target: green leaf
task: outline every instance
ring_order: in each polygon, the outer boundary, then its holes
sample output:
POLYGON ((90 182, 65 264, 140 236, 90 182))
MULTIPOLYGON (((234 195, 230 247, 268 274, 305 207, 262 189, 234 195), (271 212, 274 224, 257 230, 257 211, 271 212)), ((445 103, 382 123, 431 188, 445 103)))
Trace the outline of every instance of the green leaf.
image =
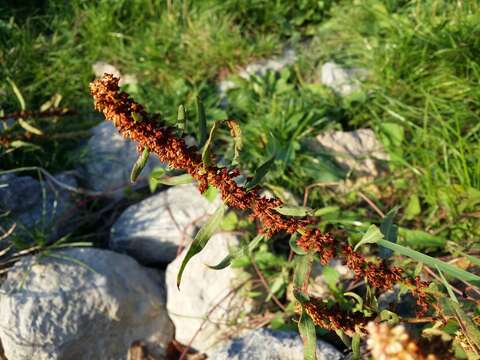
POLYGON ((177 287, 180 288, 181 278, 187 264, 193 256, 197 255, 206 245, 211 237, 214 233, 220 224, 223 218, 226 209, 226 205, 222 203, 216 211, 202 227, 199 231, 195 237, 188 250, 183 260, 177 275, 177 287))
POLYGON ((264 238, 264 235, 259 234, 253 239, 247 245, 242 247, 240 250, 233 254, 229 254, 216 265, 210 266, 212 265, 207 265, 208 267, 212 269, 219 270, 223 269, 229 266, 234 259, 245 254, 251 254, 256 248, 264 238))
POLYGON ((424 254, 417 251, 401 245, 392 243, 383 239, 376 242, 379 245, 388 248, 400 254, 411 258, 426 265, 434 268, 438 266, 439 269, 445 273, 458 279, 470 282, 477 286, 480 286, 480 276, 468 272, 450 264, 424 254))
POLYGON ((205 110, 202 102, 199 96, 197 96, 196 99, 196 107, 197 119, 199 126, 200 137, 199 144, 199 148, 202 148, 206 141, 208 137, 206 118, 205 110))
POLYGON ((331 290, 336 290, 337 288, 337 284, 340 278, 340 275, 337 270, 336 270, 332 267, 327 265, 323 267, 322 276, 325 282, 331 290))
POLYGON ((134 121, 134 123, 137 123, 142 121, 143 119, 142 115, 140 113, 132 112, 131 115, 134 121))
POLYGON ((225 257, 216 265, 205 265, 211 269, 216 270, 221 270, 229 266, 234 257, 230 254, 225 257))
POLYGON ((404 241, 406 246, 407 245, 417 249, 432 248, 439 248, 444 246, 446 241, 444 238, 438 236, 432 235, 424 231, 420 230, 414 230, 403 228, 399 228, 399 234, 404 241))
POLYGON ((317 360, 316 353, 316 338, 315 325, 310 317, 302 307, 302 313, 298 324, 299 332, 303 342, 304 360, 317 360))
POLYGON ((302 249, 297 245, 298 233, 293 233, 295 234, 292 234, 289 240, 289 244, 291 249, 295 254, 300 255, 305 255, 308 253, 302 249))
MULTIPOLYGON (((398 210, 398 207, 395 207, 388 212, 382 220, 380 226, 380 230, 384 236, 385 239, 394 243, 398 242, 397 241, 398 233, 398 226, 394 224, 394 218, 398 210)), ((380 248, 379 255, 385 259, 390 257, 393 253, 390 249, 380 248)))
POLYGON ((296 300, 302 304, 303 304, 310 301, 310 297, 305 293, 299 289, 298 288, 294 288, 293 293, 296 300))
POLYGON ((132 169, 130 177, 131 182, 134 183, 137 179, 141 172, 144 168, 148 160, 149 156, 150 153, 148 148, 146 146, 143 150, 142 154, 140 154, 135 163, 132 169))
POLYGON ((193 180, 192 176, 189 174, 181 174, 183 175, 171 176, 166 176, 159 178, 156 179, 158 183, 169 186, 173 186, 187 184, 191 184, 193 180))
POLYGON ((21 148, 28 148, 32 150, 41 150, 43 149, 39 146, 35 144, 28 142, 20 140, 14 140, 9 144, 10 146, 11 147, 16 149, 21 148))
POLYGON ((207 190, 204 191, 202 195, 210 202, 212 202, 217 198, 219 194, 219 190, 215 187, 211 185, 209 185, 207 189, 207 190))
POLYGON ((202 153, 202 161, 205 166, 207 166, 211 164, 210 157, 210 147, 213 140, 214 134, 216 129, 222 121, 215 121, 211 129, 207 140, 203 148, 202 153))
POLYGON ((311 266, 313 261, 313 255, 310 253, 302 256, 296 256, 296 264, 294 276, 294 285, 296 288, 303 289, 307 283, 309 275, 311 270, 311 266))
POLYGON ((385 321, 388 323, 386 324, 393 325, 398 324, 400 320, 399 316, 395 313, 391 311, 385 309, 381 311, 379 315, 381 321, 385 321))
POLYGON ((259 167, 256 171, 254 176, 253 179, 248 182, 247 182, 246 186, 247 190, 250 190, 257 186, 263 178, 268 172, 272 166, 275 160, 275 156, 273 156, 259 167))
POLYGON ((285 206, 284 205, 274 208, 274 210, 283 215, 289 216, 302 217, 313 214, 312 213, 312 209, 311 208, 295 206, 285 206))
POLYGON ((365 244, 371 244, 376 243, 380 240, 383 239, 383 235, 379 228, 375 225, 372 224, 367 230, 367 231, 362 238, 356 245, 354 248, 355 252, 361 246, 365 244))
POLYGON ((408 220, 414 219, 415 217, 421 213, 421 210, 420 201, 417 195, 416 196, 415 194, 411 196, 405 209, 404 218, 408 220))
POLYGON ((351 360, 359 360, 361 359, 360 348, 360 335, 356 333, 356 334, 353 335, 351 346, 352 350, 352 355, 351 360))
POLYGON ((237 165, 240 157, 240 149, 241 151, 243 145, 242 134, 240 126, 235 120, 226 120, 227 125, 230 129, 230 133, 234 141, 234 157, 232 163, 232 165, 237 165))
POLYGON ((455 295, 451 286, 448 282, 444 276, 442 271, 436 265, 436 268, 438 272, 439 273, 443 284, 447 290, 447 291, 449 295, 450 299, 458 304, 459 303, 457 298, 455 295))
POLYGON ((319 217, 332 213, 336 212, 340 209, 339 208, 338 206, 331 206, 322 208, 318 209, 315 209, 313 213, 314 216, 319 217))
POLYGON ((33 126, 23 119, 19 117, 18 121, 19 125, 28 132, 31 133, 38 135, 43 135, 43 132, 39 129, 33 126))
POLYGON ((7 80, 10 84, 12 88, 12 89, 16 96, 20 105, 21 112, 26 110, 26 104, 22 94, 21 93, 17 86, 11 79, 7 78, 7 80))
POLYGON ((181 131, 182 135, 183 133, 186 129, 187 116, 185 108, 182 103, 180 106, 179 104, 177 115, 177 128, 181 131))

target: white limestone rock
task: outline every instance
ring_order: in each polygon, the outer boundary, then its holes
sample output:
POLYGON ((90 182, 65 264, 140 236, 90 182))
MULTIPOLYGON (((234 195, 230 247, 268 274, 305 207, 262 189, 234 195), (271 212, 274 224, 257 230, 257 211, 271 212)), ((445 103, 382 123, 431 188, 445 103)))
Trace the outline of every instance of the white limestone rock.
POLYGON ((235 270, 230 267, 220 270, 214 270, 207 267, 207 265, 217 265, 229 252, 229 247, 238 245, 238 240, 235 236, 225 233, 220 233, 213 236, 203 250, 191 259, 185 268, 179 290, 176 283, 177 274, 185 255, 186 251, 168 266, 166 271, 167 309, 176 329, 176 340, 188 345, 193 338, 191 346, 201 352, 205 352, 219 341, 227 337, 226 332, 237 331, 235 326, 239 321, 241 313, 250 309, 250 303, 234 290, 241 280, 235 270))
MULTIPOLYGON (((133 185, 130 182, 130 175, 132 167, 138 156, 135 143, 128 139, 123 138, 119 133, 111 121, 105 121, 91 129, 92 136, 88 141, 85 150, 84 164, 79 170, 83 175, 89 189, 100 192, 107 196, 115 198, 121 198, 125 189, 133 185)), ((154 156, 150 156, 147 164, 141 174, 135 185, 138 186, 145 184, 146 177, 155 166, 161 166, 159 160, 154 156)))
POLYGON ((340 95, 343 96, 347 96, 359 90, 360 90, 360 80, 365 77, 366 73, 365 69, 353 68, 345 68, 333 62, 328 62, 323 64, 320 70, 320 82, 324 85, 330 88, 340 95))
POLYGON ((164 356, 166 345, 172 340, 174 331, 165 309, 165 296, 161 276, 154 276, 151 270, 144 269, 133 259, 110 251, 90 248, 81 249, 77 248, 55 252, 50 256, 26 257, 19 261, 9 272, 7 278, 1 287, 0 308, 0 338, 7 360, 48 360, 52 359, 65 360, 117 360, 126 359, 130 345, 137 340, 143 341, 156 356, 164 356))
POLYGON ((371 129, 361 129, 349 132, 337 131, 330 131, 319 134, 316 138, 316 142, 310 144, 319 151, 326 152, 332 155, 339 164, 356 175, 359 176, 377 176, 381 171, 381 162, 390 159, 385 152, 383 146, 377 138, 371 129))
POLYGON ((129 207, 118 219, 111 229, 110 246, 114 250, 127 253, 143 263, 166 263, 175 259, 179 245, 187 246, 201 224, 203 224, 219 205, 219 201, 208 201, 193 184, 171 187, 167 190, 157 194, 129 207))

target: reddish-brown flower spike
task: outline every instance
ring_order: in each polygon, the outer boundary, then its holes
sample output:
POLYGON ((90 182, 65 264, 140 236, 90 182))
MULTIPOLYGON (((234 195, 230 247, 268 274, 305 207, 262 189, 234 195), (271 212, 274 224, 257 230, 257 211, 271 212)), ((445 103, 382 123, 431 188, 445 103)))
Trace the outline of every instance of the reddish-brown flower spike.
MULTIPOLYGON (((279 232, 294 233, 298 231, 303 234, 298 241, 298 245, 305 250, 318 252, 322 263, 326 263, 335 256, 343 257, 348 267, 359 277, 364 277, 372 286, 383 290, 390 289, 396 282, 403 281, 412 283, 410 279, 402 280, 402 271, 397 268, 390 269, 383 263, 377 264, 366 261, 362 255, 357 253, 349 246, 341 246, 332 235, 313 228, 314 224, 311 220, 285 217, 274 210, 283 203, 279 199, 262 197, 256 189, 248 190, 236 183, 235 178, 239 173, 238 169, 220 168, 216 166, 205 166, 196 148, 187 146, 183 138, 175 136, 175 130, 159 122, 145 111, 143 106, 131 99, 128 94, 119 91, 118 79, 106 73, 102 78, 91 83, 90 87, 96 109, 103 112, 106 119, 111 120, 122 135, 137 142, 139 149, 147 148, 163 162, 174 168, 186 171, 197 181, 199 190, 203 192, 211 185, 219 189, 223 201, 229 206, 249 213, 252 218, 260 222, 266 235, 271 236, 279 232)), ((422 309, 426 307, 424 285, 417 280, 414 292, 422 309)), ((330 322, 336 326, 346 326, 348 318, 329 315, 330 322)), ((310 307, 310 315, 321 320, 318 303, 316 307, 310 307)))

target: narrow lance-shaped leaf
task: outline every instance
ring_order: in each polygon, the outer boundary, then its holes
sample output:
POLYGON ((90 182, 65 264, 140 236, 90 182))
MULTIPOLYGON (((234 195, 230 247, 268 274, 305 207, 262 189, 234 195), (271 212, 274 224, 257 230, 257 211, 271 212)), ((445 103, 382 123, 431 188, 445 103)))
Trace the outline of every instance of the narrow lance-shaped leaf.
POLYGON ((226 120, 227 125, 230 129, 230 133, 233 138, 234 142, 234 158, 232 164, 233 165, 237 165, 239 161, 240 154, 240 150, 241 150, 243 145, 241 128, 240 127, 238 123, 234 120, 226 120))
POLYGON ((203 104, 200 99, 197 95, 196 100, 196 107, 197 119, 199 126, 200 137, 199 142, 199 148, 203 147, 208 137, 206 118, 205 110, 203 104))
POLYGON ((179 185, 188 184, 192 183, 193 179, 191 175, 189 174, 181 174, 183 175, 171 176, 164 176, 156 179, 157 182, 164 185, 173 186, 179 185))
POLYGON ((177 128, 181 131, 182 135, 184 131, 185 133, 186 127, 187 116, 185 108, 183 104, 181 104, 180 106, 179 104, 177 115, 177 128))
POLYGON ((277 211, 277 212, 283 215, 289 216, 302 217, 313 214, 313 210, 311 208, 296 206, 286 206, 282 205, 273 209, 277 211))
POLYGON ((146 146, 140 155, 137 159, 132 169, 130 179, 133 184, 137 179, 147 162, 150 154, 149 150, 146 146))
POLYGON ((296 264, 294 276, 294 285, 296 288, 304 290, 306 288, 309 276, 311 269, 313 259, 313 255, 310 253, 302 256, 297 256, 296 259, 297 263, 296 264))
POLYGON ((205 166, 211 165, 210 164, 210 148, 216 129, 218 126, 220 122, 216 121, 213 125, 211 129, 207 140, 202 151, 202 161, 205 166))
POLYGON ((31 133, 38 135, 43 135, 43 132, 39 129, 28 123, 28 122, 21 118, 19 118, 18 121, 19 125, 28 132, 31 133))
POLYGON ((250 190, 257 186, 263 178, 268 172, 272 166, 275 160, 275 156, 273 156, 259 167, 256 171, 254 176, 253 179, 248 182, 247 182, 246 186, 247 190, 250 190))
POLYGON ((289 244, 291 249, 295 254, 300 255, 305 255, 308 253, 302 249, 297 245, 298 233, 293 233, 295 234, 292 234, 289 240, 289 244))
POLYGON ((435 258, 429 256, 409 248, 381 239, 383 240, 376 241, 378 245, 388 248, 400 254, 411 258, 417 261, 425 264, 432 267, 438 267, 442 271, 447 274, 461 280, 465 281, 470 282, 477 286, 480 286, 480 276, 471 273, 445 262, 435 258))
MULTIPOLYGON (((398 233, 398 226, 394 222, 394 218, 398 210, 398 207, 395 207, 388 212, 383 219, 380 225, 380 230, 384 236, 385 239, 394 243, 398 242, 397 241, 398 233)), ((379 255, 385 259, 391 257, 393 252, 390 250, 385 248, 380 248, 379 255)))
POLYGON ((181 278, 186 266, 191 258, 200 252, 206 245, 212 236, 219 226, 223 218, 225 211, 226 205, 222 203, 212 216, 208 220, 199 231, 195 237, 188 250, 182 262, 179 270, 177 276, 177 287, 180 288, 181 278))
POLYGON ((20 105, 21 111, 25 111, 26 109, 26 104, 24 99, 23 96, 15 83, 11 79, 7 79, 11 86, 13 91, 15 94, 18 100, 20 105))
POLYGON ((303 308, 302 305, 302 311, 300 319, 298 325, 299 332, 303 342, 304 360, 317 360, 316 353, 316 337, 315 326, 313 321, 303 308))
POLYGON ((216 270, 220 270, 225 268, 229 266, 234 258, 242 254, 249 254, 255 250, 256 248, 264 238, 264 235, 260 234, 259 234, 246 245, 241 248, 240 250, 233 254, 229 254, 216 265, 210 266, 212 265, 206 265, 210 268, 216 270))

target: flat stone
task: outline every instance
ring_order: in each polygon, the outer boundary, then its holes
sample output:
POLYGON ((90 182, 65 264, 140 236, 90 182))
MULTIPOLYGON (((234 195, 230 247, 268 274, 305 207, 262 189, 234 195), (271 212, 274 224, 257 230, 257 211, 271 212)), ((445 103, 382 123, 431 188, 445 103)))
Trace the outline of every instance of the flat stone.
MULTIPOLYGON (((303 360, 303 344, 299 335, 294 332, 286 332, 267 329, 253 330, 239 337, 237 337, 218 346, 209 353, 209 359, 216 360, 303 360)), ((318 360, 339 360, 344 358, 342 354, 331 345, 321 340, 317 340, 317 350, 316 354, 318 360)))
MULTIPOLYGON (((134 142, 121 136, 111 121, 105 121, 91 129, 92 135, 86 146, 84 165, 79 170, 83 175, 85 181, 89 189, 104 193, 104 195, 116 198, 122 198, 125 189, 131 187, 130 176, 132 167, 138 157, 136 146, 134 142)), ((159 160, 154 156, 150 156, 148 162, 134 186, 141 186, 146 184, 146 179, 151 170, 156 166, 160 166, 159 160)))
POLYGON ((337 131, 329 131, 319 134, 316 138, 316 143, 310 142, 317 151, 325 152, 332 155, 338 163, 347 170, 352 172, 358 176, 377 176, 381 170, 381 162, 389 159, 382 146, 371 129, 361 129, 349 132, 337 131))
POLYGON ((167 310, 176 328, 176 339, 184 344, 190 344, 195 349, 201 352, 205 352, 219 341, 228 337, 227 333, 233 331, 239 333, 236 329, 242 312, 249 311, 249 301, 243 298, 234 289, 241 279, 238 273, 230 267, 220 270, 214 270, 207 267, 207 265, 217 265, 229 252, 229 247, 234 247, 238 245, 238 239, 233 235, 226 233, 220 233, 213 236, 202 251, 191 259, 185 268, 179 290, 176 283, 177 274, 185 255, 185 251, 174 261, 168 265, 166 272, 167 304, 167 310))
POLYGON ((187 246, 198 229, 216 209, 219 205, 219 201, 210 202, 203 196, 193 184, 171 187, 167 190, 154 195, 126 209, 118 219, 111 229, 110 248, 120 252, 127 253, 143 263, 166 263, 175 259, 179 245, 187 246))
POLYGON ((364 70, 356 68, 345 68, 333 62, 328 62, 323 64, 320 70, 320 82, 324 85, 332 89, 340 95, 345 96, 357 91, 360 89, 359 80, 365 74, 364 70))
POLYGON ((138 340, 144 342, 155 356, 164 356, 167 344, 172 340, 174 331, 165 309, 165 296, 161 276, 141 266, 133 259, 110 251, 90 248, 74 248, 55 252, 50 256, 25 257, 14 265, 10 270, 7 278, 1 287, 0 308, 0 338, 7 359, 24 360, 34 359, 39 360, 55 359, 64 360, 113 360, 126 359, 131 344, 138 340))

